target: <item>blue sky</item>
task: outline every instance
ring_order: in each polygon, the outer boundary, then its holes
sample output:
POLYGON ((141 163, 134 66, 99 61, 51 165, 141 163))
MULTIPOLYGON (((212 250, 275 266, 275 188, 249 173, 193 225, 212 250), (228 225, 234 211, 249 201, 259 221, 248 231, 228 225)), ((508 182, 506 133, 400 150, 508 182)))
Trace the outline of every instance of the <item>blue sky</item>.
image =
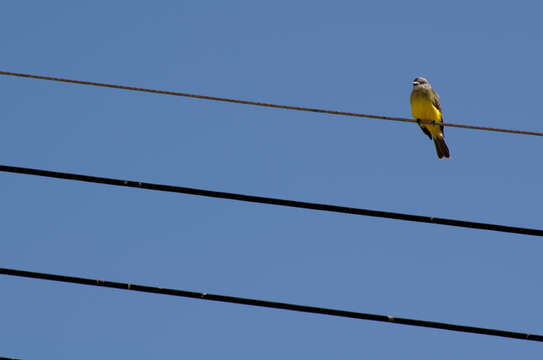
MULTIPOLYGON (((210 2, 110 2, 32 1, 7 3, 1 15, 2 53, 0 68, 6 70, 285 104, 408 117, 411 80, 424 75, 440 93, 445 121, 542 131, 539 109, 543 59, 541 5, 534 3, 385 1, 375 2, 210 2)), ((526 332, 543 334, 540 279, 543 243, 539 238, 242 203, 1 173, 1 266, 103 279, 526 332)), ((3 99, 0 138, 0 163, 5 164, 374 209, 541 228, 541 138, 445 128, 452 159, 438 161, 432 144, 415 125, 286 111, 31 80, 0 77, 3 99)), ((242 359, 308 356, 315 359, 368 357, 375 358, 455 359, 465 357, 540 359, 541 345, 523 341, 160 296, 0 276, 2 290, 0 356, 27 358, 147 358, 189 356, 195 359, 234 357, 242 359)))

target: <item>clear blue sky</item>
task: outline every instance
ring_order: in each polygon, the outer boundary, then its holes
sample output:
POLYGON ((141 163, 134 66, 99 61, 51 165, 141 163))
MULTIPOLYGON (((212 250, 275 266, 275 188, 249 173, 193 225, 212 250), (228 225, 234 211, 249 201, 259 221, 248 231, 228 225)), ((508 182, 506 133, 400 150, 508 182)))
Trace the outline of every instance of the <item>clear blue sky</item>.
MULTIPOLYGON (((542 6, 533 2, 438 2, 432 1, 328 2, 185 1, 127 2, 22 1, 5 3, 1 15, 2 52, 0 69, 303 106, 408 117, 411 80, 425 75, 440 94, 445 121, 543 131, 540 111, 543 55, 542 6)), ((543 333, 542 240, 532 237, 316 212, 0 173, 1 266, 95 278, 534 333, 543 333)), ((432 144, 414 124, 337 117, 13 78, 0 77, 2 93, 0 163, 6 164, 375 209, 542 228, 542 138, 447 128, 445 134, 453 158, 438 161, 432 144)), ((1 276, 0 356, 30 358, 113 358, 272 359, 304 356, 313 359, 346 358, 403 359, 511 358, 540 359, 542 344, 492 337, 80 286, 1 276)))

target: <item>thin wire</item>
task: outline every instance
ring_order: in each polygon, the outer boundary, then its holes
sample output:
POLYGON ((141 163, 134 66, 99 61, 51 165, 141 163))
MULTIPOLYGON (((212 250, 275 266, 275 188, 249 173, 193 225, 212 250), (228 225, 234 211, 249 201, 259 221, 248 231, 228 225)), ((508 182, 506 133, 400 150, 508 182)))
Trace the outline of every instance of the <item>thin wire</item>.
MULTIPOLYGON (((272 108, 320 113, 335 115, 375 119, 396 121, 403 122, 417 123, 415 119, 377 115, 313 108, 285 105, 260 102, 229 98, 178 92, 152 89, 128 86, 70 79, 30 74, 0 71, 0 75, 28 78, 92 86, 103 87, 126 90, 158 94, 193 98, 207 100, 249 105, 272 108)), ((480 126, 467 125, 463 124, 428 121, 420 121, 420 123, 429 124, 435 124, 452 127, 477 130, 525 135, 539 136, 543 136, 543 132, 538 132, 508 129, 480 126)))
POLYGON ((248 202, 324 211, 356 215, 377 217, 416 222, 436 224, 493 231, 538 236, 543 236, 543 230, 486 223, 459 220, 391 212, 323 204, 249 195, 216 191, 185 187, 141 182, 61 172, 4 165, 0 165, 0 171, 4 172, 31 175, 92 183, 96 183, 158 191, 178 193, 248 202))
POLYGON ((204 300, 240 304, 252 306, 278 309, 326 315, 407 325, 453 331, 486 335, 542 342, 543 335, 516 332, 446 323, 413 319, 394 317, 385 315, 371 314, 335 309, 278 302, 206 293, 141 285, 62 275, 42 273, 5 268, 0 268, 0 274, 14 276, 93 286, 110 288, 190 298, 204 300))

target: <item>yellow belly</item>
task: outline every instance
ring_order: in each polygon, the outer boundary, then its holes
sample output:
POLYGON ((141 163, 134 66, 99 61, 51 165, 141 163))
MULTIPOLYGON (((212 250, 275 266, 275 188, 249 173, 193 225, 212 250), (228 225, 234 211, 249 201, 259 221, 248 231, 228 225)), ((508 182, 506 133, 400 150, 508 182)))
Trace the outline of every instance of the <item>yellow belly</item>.
MULTIPOLYGON (((411 100, 411 108, 413 117, 418 120, 423 120, 441 122, 442 118, 441 112, 437 109, 429 99, 422 97, 418 97, 414 96, 411 100)), ((427 128, 435 138, 441 131, 439 126, 421 124, 421 126, 427 128)))

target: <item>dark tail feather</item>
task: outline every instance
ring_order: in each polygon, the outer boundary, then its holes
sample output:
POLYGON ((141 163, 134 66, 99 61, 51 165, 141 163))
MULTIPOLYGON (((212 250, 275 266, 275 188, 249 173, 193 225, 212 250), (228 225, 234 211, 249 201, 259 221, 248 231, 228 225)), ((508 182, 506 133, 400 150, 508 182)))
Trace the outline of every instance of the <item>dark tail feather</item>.
POLYGON ((444 158, 442 157, 449 158, 450 156, 449 150, 448 148, 443 137, 444 136, 440 134, 439 136, 434 138, 434 142, 436 150, 437 155, 439 159, 444 158))

